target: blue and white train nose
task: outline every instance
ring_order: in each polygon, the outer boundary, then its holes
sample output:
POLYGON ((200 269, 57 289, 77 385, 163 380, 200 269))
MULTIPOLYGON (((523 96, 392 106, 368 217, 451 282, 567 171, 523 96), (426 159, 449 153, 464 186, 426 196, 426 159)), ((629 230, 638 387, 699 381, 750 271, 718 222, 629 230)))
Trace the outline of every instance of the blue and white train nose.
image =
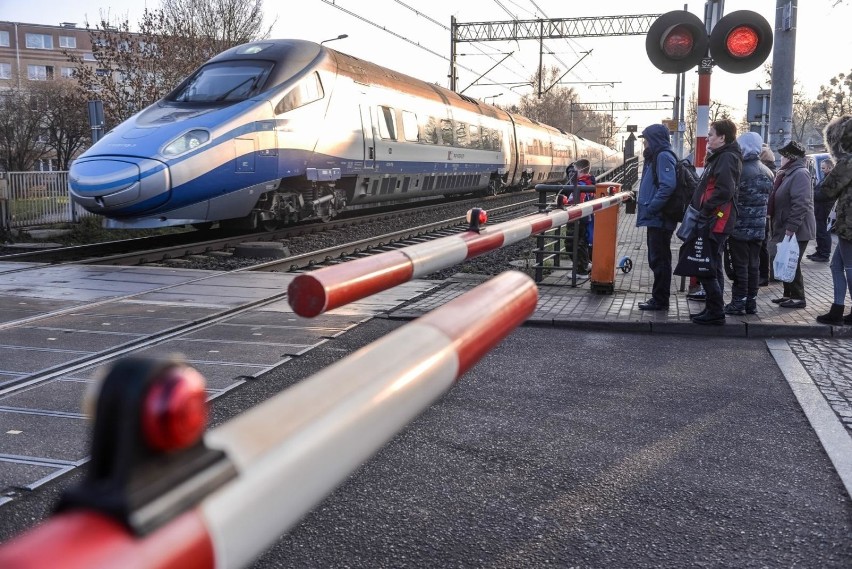
POLYGON ((95 213, 121 213, 136 214, 161 206, 169 200, 171 192, 171 180, 168 166, 162 162, 153 159, 118 156, 99 156, 79 159, 72 164, 69 174, 69 189, 73 200, 89 211, 95 213))

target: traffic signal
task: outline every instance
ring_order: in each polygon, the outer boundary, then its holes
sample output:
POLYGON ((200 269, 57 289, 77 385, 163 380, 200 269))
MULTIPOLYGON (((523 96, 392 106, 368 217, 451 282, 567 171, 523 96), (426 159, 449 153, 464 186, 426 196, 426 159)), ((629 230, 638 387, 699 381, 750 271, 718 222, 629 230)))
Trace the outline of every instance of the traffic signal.
POLYGON ((697 16, 687 11, 681 10, 666 13, 659 17, 651 26, 646 37, 646 51, 652 63, 661 70, 668 73, 681 73, 697 65, 702 58, 706 57, 709 41, 704 24, 697 16))
POLYGON ((721 69, 733 73, 745 73, 758 67, 770 53, 772 46, 772 27, 762 16, 752 11, 744 10, 733 12, 720 19, 708 37, 704 23, 695 14, 682 10, 665 13, 650 26, 646 39, 646 51, 652 63, 661 70, 668 73, 678 73, 686 71, 699 64, 708 54, 721 69))
POLYGON ((712 31, 710 38, 710 52, 715 64, 725 71, 733 73, 745 73, 758 67, 768 56, 772 48, 773 39, 771 25, 760 15, 750 10, 741 10, 729 14, 721 18, 712 31))

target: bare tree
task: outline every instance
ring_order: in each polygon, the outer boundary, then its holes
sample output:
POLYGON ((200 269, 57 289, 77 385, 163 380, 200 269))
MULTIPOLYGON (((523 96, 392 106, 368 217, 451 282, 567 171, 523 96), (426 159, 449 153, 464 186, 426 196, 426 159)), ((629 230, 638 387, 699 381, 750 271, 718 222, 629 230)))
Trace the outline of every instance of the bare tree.
POLYGON ((10 88, 0 92, 0 167, 8 171, 27 171, 32 169, 38 160, 47 156, 48 150, 44 142, 43 119, 47 104, 47 100, 30 89, 30 81, 22 80, 19 87, 16 81, 10 88))
POLYGON ((848 74, 840 73, 829 81, 829 84, 820 86, 820 90, 817 97, 816 112, 822 125, 826 124, 835 117, 852 113, 852 71, 848 74))
POLYGON ((206 60, 226 49, 269 34, 269 29, 263 30, 262 0, 165 0, 162 9, 144 11, 136 32, 131 32, 130 22, 126 20, 116 24, 103 17, 97 25, 89 28, 93 48, 94 66, 84 61, 81 55, 65 51, 66 56, 75 64, 75 73, 81 89, 88 98, 102 99, 108 127, 113 126, 163 97, 206 60))
POLYGON ((46 101, 42 123, 42 131, 45 146, 57 161, 57 170, 67 170, 71 162, 91 141, 91 136, 86 109, 86 101, 73 79, 60 79, 58 80, 33 82, 31 87, 37 99, 46 101))

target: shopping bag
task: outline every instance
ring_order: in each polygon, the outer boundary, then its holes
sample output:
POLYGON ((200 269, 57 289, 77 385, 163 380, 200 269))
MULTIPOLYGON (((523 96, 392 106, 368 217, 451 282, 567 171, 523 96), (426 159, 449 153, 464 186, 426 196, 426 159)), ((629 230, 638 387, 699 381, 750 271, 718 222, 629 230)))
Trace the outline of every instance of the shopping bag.
POLYGON ((791 282, 794 280, 799 260, 799 245, 794 236, 785 236, 784 240, 777 245, 776 253, 773 262, 773 270, 775 278, 784 282, 791 282))
POLYGON ((715 245, 709 238, 709 227, 702 231, 699 231, 682 245, 679 252, 678 262, 673 272, 675 275, 684 276, 707 277, 716 275, 715 258, 712 249, 715 245))

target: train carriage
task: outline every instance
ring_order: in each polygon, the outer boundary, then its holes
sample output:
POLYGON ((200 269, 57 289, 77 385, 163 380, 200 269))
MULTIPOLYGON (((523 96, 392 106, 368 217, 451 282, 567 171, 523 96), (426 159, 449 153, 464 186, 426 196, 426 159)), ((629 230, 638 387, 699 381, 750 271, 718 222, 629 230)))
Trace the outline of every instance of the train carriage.
POLYGON ((309 218, 330 218, 344 210, 463 193, 493 193, 564 180, 566 166, 577 158, 588 157, 597 171, 616 166, 621 160, 616 151, 454 92, 310 42, 298 40, 268 40, 237 46, 211 59, 164 98, 113 129, 72 164, 69 181, 72 198, 88 210, 105 216, 107 227, 141 228, 191 224, 201 226, 219 222, 249 226, 290 223, 309 218))

